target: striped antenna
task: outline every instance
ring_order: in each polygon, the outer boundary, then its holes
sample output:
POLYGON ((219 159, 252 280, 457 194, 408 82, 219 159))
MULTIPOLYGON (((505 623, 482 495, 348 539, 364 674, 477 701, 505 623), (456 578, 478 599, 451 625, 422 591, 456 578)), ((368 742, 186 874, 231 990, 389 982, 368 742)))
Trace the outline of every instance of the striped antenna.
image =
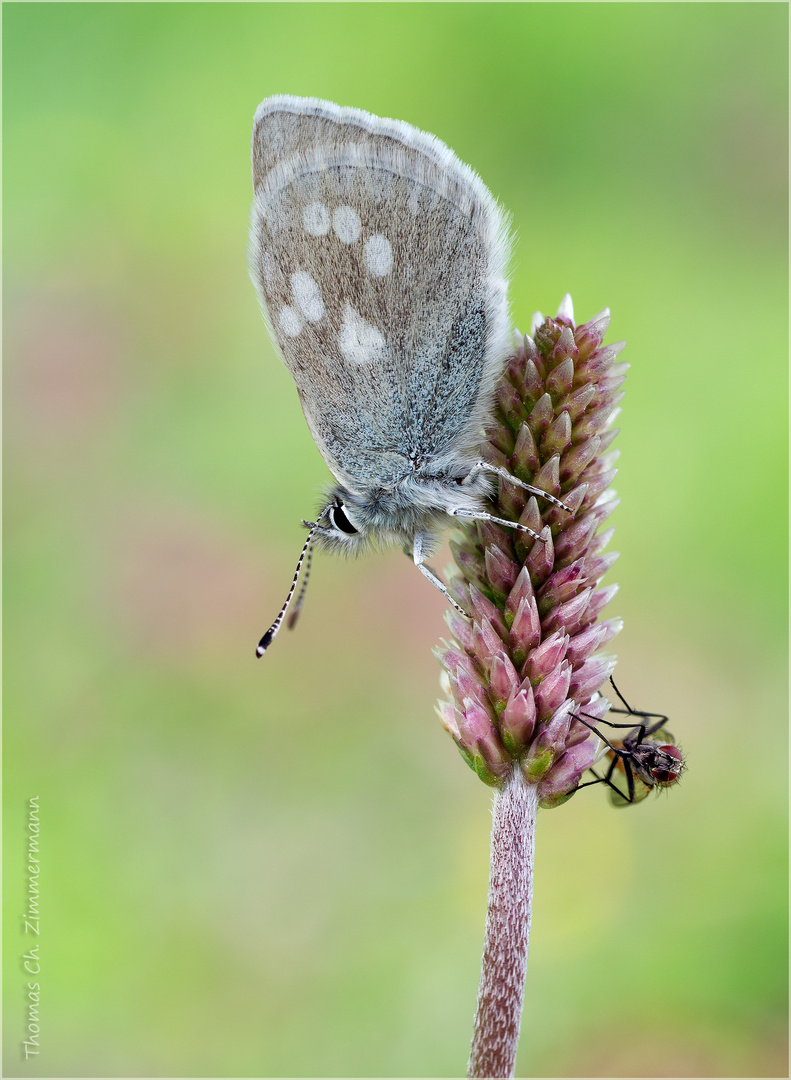
POLYGON ((293 629, 295 626, 304 603, 305 596, 310 576, 312 560, 312 547, 309 547, 307 551, 304 572, 300 589, 295 603, 288 617, 287 625, 289 630, 293 629))
MULTIPOLYGON (((256 649, 256 656, 260 658, 266 651, 278 633, 295 592, 303 562, 310 551, 310 547, 314 533, 320 523, 318 521, 310 524, 309 532, 298 561, 290 590, 284 603, 276 619, 272 625, 261 639, 256 649)), ((289 623, 292 627, 301 606, 307 581, 307 570, 306 578, 299 596, 295 610, 289 623)))

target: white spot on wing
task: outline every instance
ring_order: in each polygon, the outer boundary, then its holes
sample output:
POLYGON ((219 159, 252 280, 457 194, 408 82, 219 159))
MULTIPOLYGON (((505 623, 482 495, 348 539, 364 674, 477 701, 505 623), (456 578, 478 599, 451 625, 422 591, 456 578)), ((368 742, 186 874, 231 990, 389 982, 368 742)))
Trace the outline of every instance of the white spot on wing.
POLYGON ((303 330, 303 323, 297 311, 288 305, 280 309, 278 318, 280 330, 287 337, 295 337, 303 330))
POLYGON ((303 213, 303 225, 307 232, 314 236, 322 236, 328 234, 330 227, 330 217, 329 212, 326 206, 320 202, 312 202, 305 209, 303 213))
POLYGON ((339 337, 340 348, 346 360, 357 365, 366 365, 382 360, 385 346, 384 336, 376 327, 368 323, 346 302, 339 337))
POLYGON ((266 286, 271 289, 276 279, 276 272, 277 270, 274 258, 269 252, 265 252, 261 257, 261 270, 263 279, 266 286))
POLYGON ((306 271, 299 271, 290 275, 290 280, 292 292, 295 301, 304 318, 310 322, 317 322, 322 318, 325 312, 325 308, 318 285, 312 277, 306 271))
POLYGON ((384 235, 376 234, 367 239, 364 246, 364 258, 367 269, 375 276, 383 276, 389 273, 392 267, 393 261, 392 249, 390 243, 384 235))
POLYGON ((352 206, 344 205, 337 208, 333 214, 333 228, 339 239, 346 244, 350 244, 358 240, 361 230, 361 222, 359 216, 352 206))

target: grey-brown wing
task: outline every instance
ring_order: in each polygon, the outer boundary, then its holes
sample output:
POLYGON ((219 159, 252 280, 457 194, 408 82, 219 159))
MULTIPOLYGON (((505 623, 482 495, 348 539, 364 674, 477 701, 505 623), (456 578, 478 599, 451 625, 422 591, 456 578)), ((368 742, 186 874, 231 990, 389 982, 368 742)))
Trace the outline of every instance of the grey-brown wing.
POLYGON ((299 111, 305 99, 277 99, 258 110, 253 145, 255 192, 251 230, 251 268, 273 335, 295 382, 310 429, 333 472, 348 485, 392 485, 417 461, 440 463, 461 445, 474 446, 505 354, 508 326, 504 272, 505 248, 502 215, 481 181, 443 145, 411 127, 318 102, 299 111))

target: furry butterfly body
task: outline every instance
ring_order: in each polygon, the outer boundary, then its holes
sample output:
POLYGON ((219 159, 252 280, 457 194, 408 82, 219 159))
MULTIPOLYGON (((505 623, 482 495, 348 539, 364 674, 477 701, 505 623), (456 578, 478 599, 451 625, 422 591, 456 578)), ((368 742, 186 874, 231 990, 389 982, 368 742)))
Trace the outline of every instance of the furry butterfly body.
POLYGON ((480 460, 482 429, 491 414, 494 388, 503 371, 510 335, 505 270, 509 252, 505 215, 478 176, 438 139, 407 124, 316 99, 281 96, 265 99, 256 112, 252 144, 254 198, 251 220, 250 267, 264 314, 281 356, 292 375, 309 428, 337 483, 312 528, 308 543, 354 552, 371 540, 408 546, 420 571, 452 601, 440 579, 424 562, 449 518, 492 519, 484 507, 495 468, 480 460))

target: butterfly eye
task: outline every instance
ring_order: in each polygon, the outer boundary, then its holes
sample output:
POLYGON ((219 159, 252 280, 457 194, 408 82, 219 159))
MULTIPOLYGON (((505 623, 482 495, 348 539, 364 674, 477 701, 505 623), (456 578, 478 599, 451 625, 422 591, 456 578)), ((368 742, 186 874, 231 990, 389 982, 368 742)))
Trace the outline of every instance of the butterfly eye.
POLYGON ((356 535, 359 530, 354 527, 345 512, 342 504, 336 504, 330 509, 329 516, 331 525, 336 529, 348 535, 356 535))

